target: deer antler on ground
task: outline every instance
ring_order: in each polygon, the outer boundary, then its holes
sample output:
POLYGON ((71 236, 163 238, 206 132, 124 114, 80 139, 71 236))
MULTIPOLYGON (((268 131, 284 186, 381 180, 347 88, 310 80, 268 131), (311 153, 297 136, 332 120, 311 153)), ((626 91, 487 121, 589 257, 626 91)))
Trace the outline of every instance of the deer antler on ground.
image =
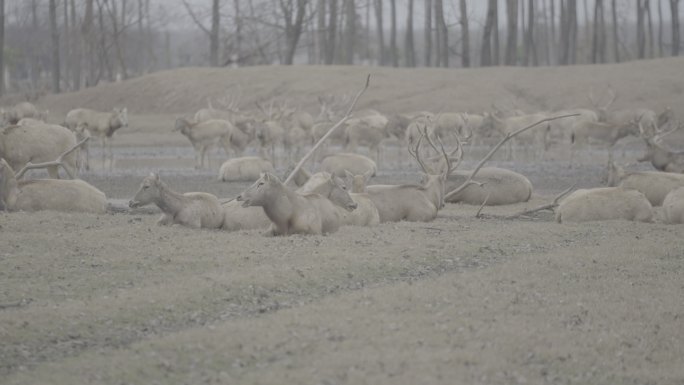
POLYGON ((526 216, 533 213, 544 210, 553 209, 559 205, 559 201, 565 196, 571 192, 575 188, 576 184, 574 184, 568 188, 557 195, 551 203, 547 204, 531 209, 520 212, 506 217, 506 219, 514 219, 522 216, 526 216))
POLYGON ((67 173, 71 179, 74 179, 75 177, 69 170, 68 168, 64 167, 63 161, 64 157, 71 153, 80 147, 91 138, 86 137, 71 148, 60 155, 58 157, 55 161, 46 162, 34 164, 29 162, 14 176, 19 181, 28 170, 33 169, 46 168, 52 166, 61 166, 67 173))

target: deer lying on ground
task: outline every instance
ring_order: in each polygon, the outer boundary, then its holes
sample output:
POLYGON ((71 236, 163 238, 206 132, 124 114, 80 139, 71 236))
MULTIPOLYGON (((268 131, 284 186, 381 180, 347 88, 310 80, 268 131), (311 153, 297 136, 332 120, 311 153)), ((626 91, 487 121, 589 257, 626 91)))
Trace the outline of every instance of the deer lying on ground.
POLYGON ((253 181, 259 178, 262 173, 267 172, 274 173, 275 170, 271 162, 260 157, 252 156, 245 157, 233 158, 223 163, 220 167, 218 181, 253 181))
POLYGON ((664 216, 664 222, 671 224, 684 224, 684 187, 681 187, 671 191, 665 198, 663 202, 664 216))
POLYGON ((646 143, 647 147, 647 151, 642 157, 637 159, 640 162, 650 161, 653 166, 656 170, 677 173, 684 173, 684 151, 674 151, 667 148, 662 144, 662 138, 683 126, 680 124, 674 129, 666 132, 652 135, 646 132, 642 124, 638 122, 638 126, 642 137, 646 143))
POLYGON ((268 234, 275 235, 306 234, 323 234, 337 231, 340 225, 339 218, 339 213, 330 200, 318 194, 301 195, 285 186, 274 174, 264 173, 256 182, 237 197, 237 201, 243 202, 243 207, 256 206, 261 206, 272 223, 268 234))
POLYGON ((224 217, 224 211, 215 195, 203 192, 179 193, 172 190, 154 172, 143 180, 138 191, 129 203, 129 207, 136 208, 152 203, 158 206, 163 213, 156 225, 167 225, 178 224, 192 228, 222 228, 224 217))
MULTIPOLYGON (((512 204, 522 202, 526 202, 530 199, 533 189, 531 182, 523 175, 510 170, 494 167, 484 167, 478 171, 477 177, 473 179, 478 184, 473 184, 467 187, 462 191, 448 198, 445 202, 454 203, 463 203, 473 205, 479 205, 484 204, 488 206, 512 204)), ((472 171, 468 170, 456 170, 448 176, 446 188, 447 193, 461 186, 466 180, 472 171)))
POLYGON ((18 181, 12 168, 4 159, 0 158, 0 210, 13 211, 32 211, 49 210, 71 212, 106 213, 107 203, 105 194, 93 186, 81 180, 38 179, 25 181, 21 180, 18 181))
POLYGON ((561 201, 556 211, 556 221, 560 223, 569 222, 580 222, 610 220, 622 220, 646 222, 653 222, 653 208, 644 194, 636 190, 632 190, 619 187, 606 187, 604 188, 584 189, 576 190, 561 201))
POLYGON ((346 213, 342 220, 346 225, 361 226, 374 226, 380 223, 379 213, 375 205, 366 191, 366 186, 368 181, 372 176, 371 172, 367 172, 359 175, 355 175, 346 170, 346 185, 348 190, 351 190, 350 196, 357 205, 356 209, 350 212, 346 213))
POLYGON ((438 212, 444 205, 446 179, 463 157, 463 151, 457 139, 457 150, 459 154, 454 165, 451 158, 442 147, 441 151, 446 165, 441 173, 432 169, 421 159, 420 150, 421 143, 425 140, 429 142, 435 150, 439 152, 430 139, 426 132, 417 140, 415 146, 409 146, 409 152, 419 164, 424 173, 421 185, 375 185, 367 186, 366 191, 378 210, 381 222, 394 222, 403 220, 424 222, 431 221, 436 217, 438 212))
MULTIPOLYGON (((110 171, 113 167, 113 154, 111 146, 111 139, 113 135, 118 129, 128 127, 128 123, 127 108, 120 109, 115 107, 111 112, 101 112, 89 109, 81 108, 68 111, 65 122, 65 126, 74 131, 87 129, 89 136, 95 136, 100 138, 102 154, 102 166, 104 170, 106 166, 106 159, 109 158, 109 165, 110 171)), ((86 169, 89 169, 89 154, 88 145, 84 149, 86 156, 86 169)))
POLYGON ((653 206, 661 206, 667 194, 671 191, 684 186, 684 174, 655 171, 626 171, 612 162, 612 157, 609 156, 607 185, 613 187, 618 186, 627 189, 633 189, 642 192, 653 206))
POLYGON ((262 208, 257 206, 243 207, 242 203, 236 200, 232 200, 221 204, 224 214, 224 220, 221 229, 228 231, 248 230, 257 229, 268 229, 271 224, 271 220, 267 217, 262 208))
POLYGON ((322 171, 328 172, 338 177, 345 177, 345 171, 349 171, 353 174, 364 174, 370 171, 373 176, 377 173, 377 165, 373 160, 363 155, 351 153, 337 153, 326 156, 321 162, 320 169, 322 171))
POLYGON ((195 150, 195 168, 199 169, 204 167, 204 158, 208 157, 207 150, 218 144, 222 145, 227 155, 229 154, 230 137, 236 129, 229 121, 216 119, 197 123, 192 123, 183 118, 178 118, 176 121, 174 131, 180 131, 192 144, 195 150))
MULTIPOLYGON (((0 130, 0 157, 4 158, 14 170, 18 170, 29 162, 46 162, 56 159, 60 154, 73 147, 77 142, 74 134, 69 130, 61 126, 42 123, 37 125, 25 126, 10 126, 0 130)), ((78 153, 72 152, 63 158, 63 166, 68 175, 73 179, 77 174, 77 165, 78 153)), ((59 179, 58 166, 51 166, 46 169, 51 178, 59 179)))

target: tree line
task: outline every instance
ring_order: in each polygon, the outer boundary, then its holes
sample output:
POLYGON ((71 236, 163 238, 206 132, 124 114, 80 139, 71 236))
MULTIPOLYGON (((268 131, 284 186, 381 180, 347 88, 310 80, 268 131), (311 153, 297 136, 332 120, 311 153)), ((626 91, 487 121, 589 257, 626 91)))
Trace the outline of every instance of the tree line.
POLYGON ((114 81, 166 69, 187 66, 244 66, 269 64, 370 65, 402 67, 444 67, 565 65, 613 62, 680 55, 681 43, 679 25, 679 0, 637 0, 629 2, 610 0, 487 0, 483 15, 477 14, 484 2, 460 0, 220 0, 178 0, 174 8, 169 1, 147 0, 0 0, 0 74, 0 89, 27 93, 60 92, 93 86, 104 81, 114 81))

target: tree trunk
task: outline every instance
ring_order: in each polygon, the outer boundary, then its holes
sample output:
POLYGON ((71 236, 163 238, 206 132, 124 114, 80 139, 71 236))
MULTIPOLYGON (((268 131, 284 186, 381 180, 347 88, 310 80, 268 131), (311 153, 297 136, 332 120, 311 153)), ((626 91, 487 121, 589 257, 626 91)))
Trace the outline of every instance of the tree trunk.
POLYGON ((517 33, 518 27, 517 23, 518 19, 518 0, 507 0, 506 4, 507 10, 507 41, 505 57, 505 64, 511 66, 516 65, 517 57, 517 33))
POLYGON ((523 46, 523 50, 522 61, 523 66, 528 66, 528 58, 529 48, 527 38, 526 19, 525 4, 525 0, 519 0, 520 8, 520 20, 521 38, 523 46))
POLYGON ((528 14, 527 41, 528 41, 527 45, 529 49, 529 54, 531 57, 531 65, 538 66, 538 62, 536 45, 534 39, 534 20, 535 22, 534 13, 534 0, 528 0, 528 14))
POLYGON ((436 27, 438 31, 438 36, 439 36, 437 49, 438 53, 438 60, 437 65, 444 67, 449 67, 448 35, 447 27, 445 22, 443 6, 443 0, 435 0, 435 9, 436 27))
POLYGON ((56 0, 49 0, 49 12, 51 36, 52 54, 52 89, 53 93, 60 93, 60 58, 59 33, 57 23, 57 17, 56 0))
POLYGON ((231 61, 233 61, 235 66, 241 66, 242 50, 242 38, 243 40, 242 31, 242 21, 243 23, 240 7, 240 0, 234 0, 234 4, 235 18, 234 16, 235 24, 235 44, 234 51, 231 56, 231 61))
POLYGON ((592 63, 598 63, 599 51, 599 11, 601 4, 601 0, 595 0, 594 13, 593 23, 592 46, 590 61, 592 63))
POLYGON ((550 51, 550 57, 553 59, 550 59, 549 64, 554 64, 557 60, 557 51, 556 49, 557 45, 556 30, 556 26, 555 0, 550 0, 550 9, 549 7, 550 16, 549 14, 551 30, 550 51))
POLYGON ((613 45, 614 59, 616 63, 620 63, 619 40, 618 26, 617 11, 617 7, 616 0, 612 0, 611 6, 612 22, 613 45))
POLYGON ((577 42, 578 32, 577 9, 577 0, 568 0, 569 27, 569 54, 570 64, 576 64, 577 42))
POLYGON ((500 57, 500 51, 501 53, 500 44, 500 38, 498 18, 498 5, 496 5, 494 9, 494 18, 492 30, 493 41, 492 54, 492 64, 497 66, 501 64, 500 57))
POLYGON ((655 47, 654 40, 653 25, 651 9, 650 4, 650 0, 645 0, 644 6, 647 19, 648 33, 648 46, 649 58, 655 58, 655 47))
POLYGON ((466 68, 470 67, 470 44, 468 18, 467 9, 467 5, 466 0, 460 0, 460 17, 462 45, 462 67, 466 68))
POLYGON ((89 87, 94 86, 96 76, 95 73, 96 68, 95 64, 95 60, 97 56, 93 38, 94 13, 93 6, 94 0, 86 0, 86 4, 83 21, 81 28, 81 39, 84 53, 86 57, 87 74, 85 87, 89 87))
POLYGON ((396 0, 390 0, 391 21, 390 40, 390 53, 393 67, 398 67, 399 63, 398 59, 397 38, 397 29, 396 6, 396 0))
POLYGON ((680 44, 679 7, 679 0, 670 0, 671 13, 672 35, 672 56, 679 56, 680 44))
POLYGON ((71 0, 70 8, 71 10, 71 32, 70 30, 71 37, 70 42, 71 40, 72 60, 73 58, 72 67, 72 74, 71 74, 74 90, 80 90, 81 86, 82 58, 82 52, 79 40, 80 39, 77 28, 77 21, 75 0, 71 0))
POLYGON ((220 1, 218 0, 212 0, 211 28, 210 33, 210 66, 215 67, 219 65, 219 40, 220 18, 220 7, 219 9, 220 1))
POLYGON ((645 50, 646 40, 644 24, 644 9, 643 0, 637 0, 637 55, 639 59, 645 58, 645 50))
POLYGON ((492 66, 492 51, 491 47, 492 37, 492 33, 494 22, 494 16, 496 12, 497 4, 497 0, 489 0, 488 5, 482 40, 480 61, 481 66, 492 66))
POLYGON ((285 29, 286 49, 283 61, 285 65, 292 65, 298 44, 303 28, 304 17, 306 13, 307 0, 296 0, 296 10, 291 8, 295 6, 290 2, 288 7, 288 5, 281 1, 281 5, 283 12, 285 15, 285 29))
POLYGON ((6 86, 4 74, 5 70, 5 60, 4 56, 5 40, 5 0, 0 0, 0 97, 4 95, 6 86))
POLYGON ((432 64, 432 0, 425 0, 425 27, 424 31, 425 43, 425 49, 424 53, 425 61, 425 66, 430 67, 432 64))
POLYGON ((415 67, 415 51, 414 47, 413 24, 413 7, 414 3, 413 0, 408 0, 407 15, 407 19, 405 41, 405 67, 415 67))
POLYGON ((384 42, 383 17, 383 5, 382 7, 383 0, 375 0, 375 11, 377 28, 378 42, 378 61, 381 66, 386 65, 385 51, 384 42))
POLYGON ((345 9, 346 13, 345 22, 346 20, 345 37, 344 62, 348 65, 352 65, 354 61, 355 31, 356 23, 355 0, 345 0, 345 9))
POLYGON ((70 45, 69 14, 68 0, 64 0, 62 6, 63 4, 63 34, 62 45, 61 49, 64 54, 64 65, 62 69, 63 73, 62 79, 64 79, 65 91, 68 91, 70 88, 69 80, 71 71, 71 65, 72 57, 73 53, 70 45))
POLYGON ((327 39, 325 64, 330 65, 334 63, 335 55, 336 42, 337 28, 337 20, 338 0, 330 0, 329 5, 330 11, 329 15, 328 30, 328 35, 327 39))
POLYGON ((658 55, 659 57, 663 57, 665 55, 664 50, 663 27, 662 1, 663 0, 658 0, 658 27, 658 55))
POLYGON ((316 42, 318 49, 318 64, 322 64, 325 63, 326 39, 326 0, 318 0, 317 5, 317 21, 316 42))

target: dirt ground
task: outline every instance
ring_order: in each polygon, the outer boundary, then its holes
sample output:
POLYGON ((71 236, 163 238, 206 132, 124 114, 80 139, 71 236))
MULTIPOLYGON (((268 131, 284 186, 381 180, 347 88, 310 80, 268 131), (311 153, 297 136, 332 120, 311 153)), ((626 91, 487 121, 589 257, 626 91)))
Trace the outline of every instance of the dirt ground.
MULTIPOLYGON (((684 247, 682 226, 611 221, 582 224, 556 224, 550 211, 513 220, 502 217, 547 202, 568 186, 601 186, 607 152, 596 148, 584 151, 571 168, 564 148, 556 148, 543 159, 510 161, 498 157, 493 163, 525 174, 536 188, 532 201, 523 204, 484 208, 482 218, 475 218, 476 206, 448 205, 432 223, 387 223, 371 228, 345 227, 335 234, 319 236, 263 237, 260 231, 226 232, 155 226, 157 215, 144 211, 99 215, 56 213, 0 213, 0 384, 626 384, 682 384, 684 380, 684 247)), ((190 83, 214 84, 206 77, 220 70, 185 69, 42 100, 52 110, 129 102, 131 127, 115 136, 115 169, 103 173, 97 160, 82 177, 119 203, 131 199, 144 175, 155 170, 178 191, 207 191, 225 199, 236 195, 249 184, 217 182, 217 166, 225 155, 216 151, 210 170, 193 170, 192 150, 181 135, 169 132, 178 111, 188 115, 205 101, 181 99, 182 92, 162 80, 178 76, 177 88, 190 83)), ((417 93, 446 95, 443 85, 466 79, 469 85, 482 81, 486 90, 472 95, 472 109, 486 109, 493 99, 517 100, 494 93, 498 86, 528 92, 517 101, 545 99, 545 104, 581 106, 580 75, 593 76, 597 94, 608 81, 619 91, 622 106, 674 106, 676 114, 683 117, 684 69, 684 60, 676 59, 608 66, 523 70, 509 68, 467 71, 415 70, 407 86, 381 82, 407 75, 400 70, 373 70, 378 80, 360 106, 392 111, 427 108, 417 93), (383 98, 400 90, 403 94, 391 103, 383 98), (519 73, 519 81, 503 80, 512 72, 519 73), (547 85, 549 73, 562 74, 547 85), (643 84, 630 94, 629 84, 643 84)), ((302 68, 266 68, 239 70, 244 94, 291 93, 303 99, 323 89, 333 89, 368 69, 338 67, 309 69, 317 81, 306 89, 302 68)), ((417 182, 416 166, 398 163, 393 146, 374 183, 417 182)), ((627 141, 624 152, 616 151, 618 162, 646 170, 648 165, 631 165, 643 149, 638 141, 627 141)), ((488 148, 473 148, 462 168, 471 168, 488 148)), ((93 159, 99 159, 97 144, 93 144, 93 159)))

